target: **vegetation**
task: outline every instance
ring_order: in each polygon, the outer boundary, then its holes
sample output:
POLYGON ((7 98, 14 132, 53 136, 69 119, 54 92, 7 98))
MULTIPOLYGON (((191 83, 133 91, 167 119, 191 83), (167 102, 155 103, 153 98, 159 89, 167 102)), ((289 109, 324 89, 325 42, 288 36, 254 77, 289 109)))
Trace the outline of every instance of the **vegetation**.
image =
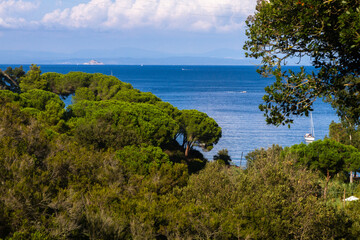
POLYGON ((214 162, 208 163, 194 146, 209 150, 221 138, 221 129, 216 122, 205 114, 194 110, 179 110, 150 93, 143 93, 113 77, 100 74, 74 73, 65 74, 49 73, 41 74, 38 67, 33 65, 28 73, 15 80, 15 87, 6 86, 0 93, 0 239, 221 239, 356 239, 360 232, 359 205, 355 203, 344 206, 339 200, 339 191, 360 192, 356 187, 344 185, 346 180, 337 175, 359 168, 357 148, 328 140, 283 149, 276 145, 271 148, 257 150, 247 155, 248 165, 245 170, 230 165, 231 159, 226 148, 214 155, 214 162), (66 108, 60 98, 74 93, 73 104, 66 108), (324 192, 329 193, 327 198, 322 197, 324 192), (324 177, 329 172, 330 180, 324 177))
POLYGON ((220 149, 216 155, 214 155, 213 160, 217 161, 222 164, 226 165, 230 165, 231 160, 232 162, 230 155, 229 157, 228 150, 226 149, 222 149, 221 151, 220 149))
POLYGON ((200 112, 196 110, 182 110, 180 120, 180 135, 182 135, 183 141, 182 147, 185 148, 185 156, 189 156, 188 155, 193 146, 199 146, 205 150, 211 150, 221 137, 221 129, 213 119, 208 117, 205 113, 200 112))
POLYGON ((199 151, 192 149, 185 154, 185 150, 177 141, 177 137, 185 132, 180 127, 187 129, 203 128, 206 132, 202 136, 199 130, 191 133, 197 143, 215 144, 221 136, 221 128, 217 126, 216 122, 205 114, 196 112, 202 118, 188 123, 183 121, 182 112, 150 93, 143 93, 111 76, 74 72, 67 74, 50 73, 42 74, 39 66, 33 65, 26 74, 19 68, 14 69, 8 68, 1 76, 0 102, 1 106, 0 133, 0 190, 3 196, 0 200, 0 238, 15 239, 92 239, 103 238, 110 239, 135 237, 154 238, 160 234, 161 221, 156 223, 156 218, 163 219, 155 208, 162 201, 162 196, 168 194, 177 187, 182 187, 187 184, 189 172, 196 172, 205 166, 206 160, 199 151), (73 103, 66 109, 60 98, 74 94, 73 103), (206 128, 206 123, 212 123, 213 129, 206 128), (141 213, 149 208, 153 208, 153 212, 141 213))
POLYGON ((248 40, 243 48, 247 51, 247 56, 261 59, 263 65, 258 71, 267 77, 271 73, 275 78, 275 82, 264 90, 268 93, 263 98, 264 102, 260 107, 266 116, 267 123, 276 125, 293 123, 293 115, 307 115, 312 109, 312 103, 319 97, 324 98, 331 103, 342 120, 354 125, 358 125, 360 118, 358 91, 359 91, 360 53, 360 39, 359 35, 360 23, 359 13, 360 9, 360 2, 356 0, 343 1, 339 0, 330 1, 308 0, 291 0, 285 2, 281 0, 262 0, 257 3, 256 13, 248 18, 247 23, 248 28, 247 32, 248 40), (314 68, 302 68, 296 72, 290 70, 283 66, 289 59, 300 62, 304 58, 310 61, 314 68))
MULTIPOLYGON (((316 203, 323 202, 326 206, 327 211, 335 207, 335 212, 324 214, 333 217, 338 216, 343 222, 335 223, 336 228, 342 225, 346 235, 319 236, 293 235, 286 238, 333 239, 358 239, 360 226, 358 221, 360 202, 345 203, 344 198, 350 194, 359 195, 359 185, 352 183, 352 173, 348 184, 349 172, 357 172, 360 166, 359 143, 358 127, 360 123, 359 99, 360 47, 360 39, 359 35, 360 23, 359 13, 360 9, 360 1, 345 1, 339 0, 329 1, 307 0, 292 0, 288 1, 274 0, 260 0, 257 4, 255 15, 248 17, 247 23, 248 28, 246 32, 248 39, 244 46, 247 56, 262 60, 262 65, 258 71, 264 77, 272 76, 274 81, 271 85, 265 88, 266 94, 263 98, 264 102, 259 107, 266 117, 266 122, 277 126, 282 125, 290 125, 295 115, 308 116, 316 99, 321 98, 332 105, 341 120, 341 124, 331 123, 330 128, 330 138, 323 141, 317 141, 307 145, 303 144, 297 145, 283 149, 277 145, 269 149, 258 149, 246 156, 249 170, 261 163, 261 159, 271 159, 279 155, 278 160, 296 171, 306 171, 315 174, 313 180, 319 184, 310 191, 317 198, 316 203), (285 66, 290 61, 300 61, 304 59, 311 63, 312 67, 302 67, 294 72, 285 66)), ((291 185, 291 180, 287 179, 284 189, 291 185)), ((274 196, 283 189, 279 187, 274 191, 274 196)), ((281 236, 272 236, 267 238, 285 238, 281 236)), ((293 209, 292 213, 297 214, 301 212, 293 209)), ((324 224, 326 220, 322 219, 320 224, 324 224)), ((263 171, 259 171, 259 175, 263 175, 263 171)), ((327 234, 332 230, 324 230, 327 234)), ((316 214, 312 216, 321 216, 316 214)))
POLYGON ((305 144, 295 145, 289 148, 285 149, 284 154, 292 157, 290 158, 296 162, 296 163, 307 167, 311 169, 319 170, 326 178, 326 184, 324 190, 324 196, 326 199, 327 187, 328 183, 331 178, 340 173, 347 173, 351 171, 357 171, 360 167, 360 153, 357 149, 352 146, 339 143, 333 140, 325 139, 327 140, 319 140, 312 143, 308 145, 305 144))
POLYGON ((4 71, 3 72, 0 68, 0 90, 10 90, 15 92, 19 92, 20 90, 18 82, 21 77, 24 76, 25 72, 24 72, 22 67, 13 69, 10 67, 9 67, 4 71))

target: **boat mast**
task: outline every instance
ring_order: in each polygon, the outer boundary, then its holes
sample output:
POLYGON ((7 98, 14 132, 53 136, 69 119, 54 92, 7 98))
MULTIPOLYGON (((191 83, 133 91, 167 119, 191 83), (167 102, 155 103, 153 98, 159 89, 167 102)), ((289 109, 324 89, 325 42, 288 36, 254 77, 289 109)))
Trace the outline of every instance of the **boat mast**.
POLYGON ((310 132, 313 137, 315 137, 314 128, 313 120, 311 111, 310 113, 311 127, 311 128, 310 132))
POLYGON ((313 121, 312 114, 310 111, 310 133, 305 134, 305 136, 304 136, 306 144, 313 142, 315 139, 314 126, 313 121))

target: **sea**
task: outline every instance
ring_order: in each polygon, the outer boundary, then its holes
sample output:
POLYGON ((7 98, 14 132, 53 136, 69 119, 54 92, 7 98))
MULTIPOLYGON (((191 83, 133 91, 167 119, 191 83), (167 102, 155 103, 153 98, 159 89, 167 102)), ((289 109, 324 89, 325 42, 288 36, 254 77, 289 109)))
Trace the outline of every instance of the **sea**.
MULTIPOLYGON (((180 109, 194 109, 204 112, 216 121, 222 129, 222 137, 218 143, 211 151, 203 153, 207 159, 212 160, 214 155, 221 149, 227 149, 234 165, 246 166, 245 155, 256 149, 271 147, 274 143, 284 147, 304 142, 304 135, 310 132, 311 120, 307 117, 295 117, 291 127, 283 126, 276 127, 266 124, 263 114, 258 107, 262 102, 265 87, 272 83, 273 79, 261 77, 256 71, 257 66, 172 66, 128 65, 40 65, 42 72, 56 72, 65 74, 72 71, 80 71, 90 73, 101 73, 114 76, 124 82, 132 83, 133 87, 145 92, 151 92, 165 101, 180 109)), ((328 133, 331 121, 339 122, 334 109, 320 99, 315 102, 312 115, 316 139, 323 139, 328 133)), ((29 65, 23 65, 25 71, 29 70, 29 65)), ((8 65, 0 65, 1 69, 5 70, 8 65)), ((298 67, 288 67, 296 72, 298 67)), ((71 99, 67 99, 67 104, 71 104, 71 99)), ((20 65, 9 65, 14 68, 20 65)))

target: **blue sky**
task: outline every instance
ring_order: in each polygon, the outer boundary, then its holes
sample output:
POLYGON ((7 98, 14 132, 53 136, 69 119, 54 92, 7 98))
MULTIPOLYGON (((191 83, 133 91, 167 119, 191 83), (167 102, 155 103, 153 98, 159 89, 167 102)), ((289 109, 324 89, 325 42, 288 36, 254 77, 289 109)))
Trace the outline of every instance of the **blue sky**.
POLYGON ((9 50, 20 50, 65 53, 70 53, 82 50, 109 50, 123 48, 137 48, 181 55, 190 55, 195 56, 202 53, 218 49, 229 49, 240 50, 245 40, 245 19, 254 12, 256 0, 90 0, 0 0, 0 51, 9 50))

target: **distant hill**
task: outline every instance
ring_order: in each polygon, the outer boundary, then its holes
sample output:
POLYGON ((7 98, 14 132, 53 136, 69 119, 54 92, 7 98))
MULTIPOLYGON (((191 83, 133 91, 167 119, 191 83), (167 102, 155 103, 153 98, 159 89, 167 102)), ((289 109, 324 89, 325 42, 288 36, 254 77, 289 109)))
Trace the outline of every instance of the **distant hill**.
POLYGON ((186 53, 182 54, 174 54, 134 48, 118 48, 120 49, 108 50, 83 50, 72 53, 42 52, 34 51, 18 51, 0 50, 0 64, 29 64, 33 63, 38 64, 82 64, 91 60, 94 59, 105 64, 134 65, 146 64, 149 65, 251 65, 259 63, 252 59, 245 58, 242 50, 226 49, 220 49, 198 54, 190 54, 186 53))

